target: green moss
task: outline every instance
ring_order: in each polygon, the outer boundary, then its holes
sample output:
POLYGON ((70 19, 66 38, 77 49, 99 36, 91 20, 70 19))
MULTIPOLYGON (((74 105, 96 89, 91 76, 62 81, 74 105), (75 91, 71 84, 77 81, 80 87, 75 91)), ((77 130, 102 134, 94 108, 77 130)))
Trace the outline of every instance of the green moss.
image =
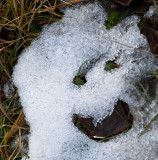
POLYGON ((120 17, 120 13, 117 11, 114 12, 110 15, 108 16, 107 20, 104 24, 106 27, 106 29, 109 29, 114 26, 119 22, 120 17))

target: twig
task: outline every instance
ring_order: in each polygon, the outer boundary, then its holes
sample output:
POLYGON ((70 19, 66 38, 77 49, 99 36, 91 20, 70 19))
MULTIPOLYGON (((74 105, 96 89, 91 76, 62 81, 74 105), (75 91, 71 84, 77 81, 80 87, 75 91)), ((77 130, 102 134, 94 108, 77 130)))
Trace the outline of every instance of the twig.
POLYGON ((54 10, 58 8, 65 7, 63 6, 68 6, 73 4, 86 1, 87 0, 73 0, 73 1, 62 3, 64 4, 55 5, 52 7, 48 7, 47 9, 43 9, 38 12, 40 13, 45 12, 49 10, 54 10))

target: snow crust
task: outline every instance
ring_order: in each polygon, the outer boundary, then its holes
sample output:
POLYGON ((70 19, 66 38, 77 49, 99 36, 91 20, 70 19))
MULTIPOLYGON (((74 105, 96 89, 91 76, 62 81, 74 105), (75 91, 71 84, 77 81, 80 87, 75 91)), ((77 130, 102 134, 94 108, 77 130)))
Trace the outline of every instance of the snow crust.
MULTIPOLYGON (((32 42, 31 46, 22 53, 14 70, 13 77, 14 83, 17 87, 27 120, 31 128, 31 132, 29 140, 29 155, 31 160, 106 160, 125 160, 129 159, 136 160, 136 159, 143 160, 147 159, 154 160, 158 159, 158 137, 157 124, 153 125, 152 130, 139 138, 137 137, 143 128, 144 121, 139 115, 135 108, 146 104, 145 100, 139 94, 132 84, 141 77, 146 75, 157 68, 158 61, 152 56, 143 52, 139 52, 127 47, 128 46, 149 50, 146 38, 141 34, 136 24, 140 21, 136 15, 128 18, 110 30, 105 30, 104 22, 106 19, 106 14, 97 2, 65 9, 65 15, 62 21, 44 27, 43 31, 40 37, 32 42), (129 104, 132 113, 134 117, 134 126, 130 131, 115 138, 106 143, 98 143, 90 139, 76 128, 72 121, 72 114, 78 113, 86 117, 91 116, 95 117, 94 124, 99 122, 113 111, 113 107, 119 98, 129 104), (77 73, 80 66, 84 61, 91 58, 95 58, 96 63, 89 62, 82 72, 87 71, 86 78, 87 82, 84 86, 78 87, 71 82, 77 73), (110 72, 104 70, 107 61, 115 59, 118 56, 117 62, 121 67, 110 72), (119 45, 116 41, 120 43, 125 45, 119 45)), ((157 102, 153 102, 148 108, 152 110, 149 115, 147 121, 157 112, 156 108, 157 102)))

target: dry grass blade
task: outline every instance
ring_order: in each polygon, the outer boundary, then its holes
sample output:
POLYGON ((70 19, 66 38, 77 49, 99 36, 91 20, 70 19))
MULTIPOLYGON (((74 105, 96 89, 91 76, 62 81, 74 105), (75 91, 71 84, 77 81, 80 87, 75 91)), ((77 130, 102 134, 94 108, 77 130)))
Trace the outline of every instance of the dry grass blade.
POLYGON ((1 111, 5 116, 8 120, 12 122, 8 116, 7 115, 7 114, 4 109, 0 101, 0 109, 1 111))
POLYGON ((10 122, 13 123, 9 117, 8 116, 5 110, 2 105, 1 100, 1 92, 0 95, 0 109, 1 111, 10 122))
POLYGON ((57 0, 55 0, 54 4, 54 8, 56 8, 56 6, 57 0))
POLYGON ((21 129, 19 127, 19 148, 21 151, 21 129))
POLYGON ((21 127, 25 125, 26 123, 25 119, 25 115, 24 115, 23 111, 21 111, 18 117, 13 126, 5 137, 4 140, 4 145, 7 145, 7 141, 8 142, 11 137, 12 139, 13 134, 14 136, 15 134, 19 129, 19 127, 21 127))
POLYGON ((137 106, 136 109, 136 110, 140 116, 140 117, 144 117, 144 116, 141 112, 137 106))
POLYGON ((21 152, 26 159, 30 159, 29 158, 21 149, 21 152))
POLYGON ((11 160, 11 159, 14 155, 15 154, 17 149, 18 149, 18 145, 17 145, 13 152, 10 156, 10 157, 7 158, 7 160, 11 160))
POLYGON ((0 148, 7 147, 9 145, 1 145, 0 148))
MULTIPOLYGON (((11 78, 11 77, 8 71, 4 68, 4 71, 6 75, 10 80, 11 78)), ((3 66, 3 64, 0 58, 0 65, 3 66)))
POLYGON ((58 8, 70 5, 74 4, 85 1, 87 0, 74 0, 72 1, 63 3, 63 4, 56 5, 56 8, 58 8))
POLYGON ((4 157, 3 149, 2 148, 7 146, 4 145, 2 146, 0 146, 0 153, 1 157, 4 157))
POLYGON ((23 20, 24 12, 24 0, 22 0, 20 1, 21 7, 21 14, 18 26, 20 29, 22 21, 23 20))
POLYGON ((8 160, 10 160, 12 158, 14 160, 17 158, 18 155, 20 154, 20 151, 21 151, 21 129, 19 129, 19 144, 18 144, 18 149, 19 151, 16 153, 16 155, 13 157, 14 154, 12 154, 12 156, 10 156, 8 160), (13 158, 12 157, 13 157, 13 158))
POLYGON ((30 31, 30 27, 35 16, 35 15, 42 6, 47 0, 42 1, 41 3, 33 14, 31 18, 28 22, 28 27, 27 31, 29 32, 30 31))
POLYGON ((7 127, 19 129, 25 130, 29 130, 29 128, 23 127, 13 125, 9 125, 5 124, 0 126, 5 127, 7 127))
POLYGON ((13 0, 13 4, 15 11, 16 16, 18 16, 18 10, 17 7, 18 9, 17 4, 16 0, 13 0))
POLYGON ((11 0, 7 0, 8 3, 11 9, 13 10, 14 4, 13 6, 13 1, 11 0))
POLYGON ((154 54, 155 53, 150 52, 137 48, 135 48, 131 46, 121 43, 120 42, 108 39, 110 41, 123 46, 137 51, 140 52, 141 52, 154 55, 154 56, 158 56, 158 55, 154 54))
POLYGON ((18 152, 13 159, 14 160, 16 160, 17 156, 21 153, 19 152, 18 152))
POLYGON ((149 128, 153 122, 157 120, 158 116, 158 114, 156 114, 152 119, 150 122, 144 129, 140 134, 139 137, 143 135, 149 128))
POLYGON ((49 7, 45 9, 42 9, 37 13, 48 12, 52 10, 54 11, 55 9, 60 8, 66 6, 67 6, 81 2, 87 1, 85 0, 74 0, 72 1, 63 3, 63 4, 56 5, 56 2, 55 2, 53 7, 49 7))

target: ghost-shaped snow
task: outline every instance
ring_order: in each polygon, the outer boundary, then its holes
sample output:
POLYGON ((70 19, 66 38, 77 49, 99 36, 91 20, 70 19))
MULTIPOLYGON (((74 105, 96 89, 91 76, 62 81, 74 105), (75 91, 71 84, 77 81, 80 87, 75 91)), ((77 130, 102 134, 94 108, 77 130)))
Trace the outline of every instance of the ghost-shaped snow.
POLYGON ((130 82, 151 71, 156 68, 156 61, 153 56, 145 53, 139 52, 127 47, 131 46, 135 48, 143 47, 148 50, 148 45, 144 36, 140 34, 137 24, 139 20, 136 16, 129 17, 120 24, 110 30, 105 30, 104 22, 106 19, 106 14, 102 9, 98 3, 89 3, 89 4, 78 6, 74 8, 66 8, 63 20, 48 26, 45 26, 40 37, 32 42, 31 46, 23 51, 14 70, 13 76, 14 82, 18 89, 22 105, 28 122, 31 128, 31 134, 29 140, 29 155, 31 160, 94 160, 135 159, 143 160, 147 158, 151 159, 151 155, 155 156, 155 147, 158 137, 157 131, 154 130, 138 140, 137 136, 142 126, 141 122, 137 122, 129 132, 118 137, 107 143, 98 143, 91 140, 77 129, 72 122, 72 115, 75 113, 85 116, 91 116, 95 119, 94 123, 99 122, 113 111, 113 107, 117 100, 121 99, 128 103, 133 108, 139 105, 143 105, 144 101, 141 97, 137 98, 135 94, 129 92, 133 87, 130 82), (86 77, 87 83, 79 88, 71 82, 77 73, 80 66, 84 61, 94 57, 97 61, 87 72, 86 77), (118 57, 117 62, 121 67, 113 70, 111 73, 104 70, 106 62, 115 58, 118 57))

